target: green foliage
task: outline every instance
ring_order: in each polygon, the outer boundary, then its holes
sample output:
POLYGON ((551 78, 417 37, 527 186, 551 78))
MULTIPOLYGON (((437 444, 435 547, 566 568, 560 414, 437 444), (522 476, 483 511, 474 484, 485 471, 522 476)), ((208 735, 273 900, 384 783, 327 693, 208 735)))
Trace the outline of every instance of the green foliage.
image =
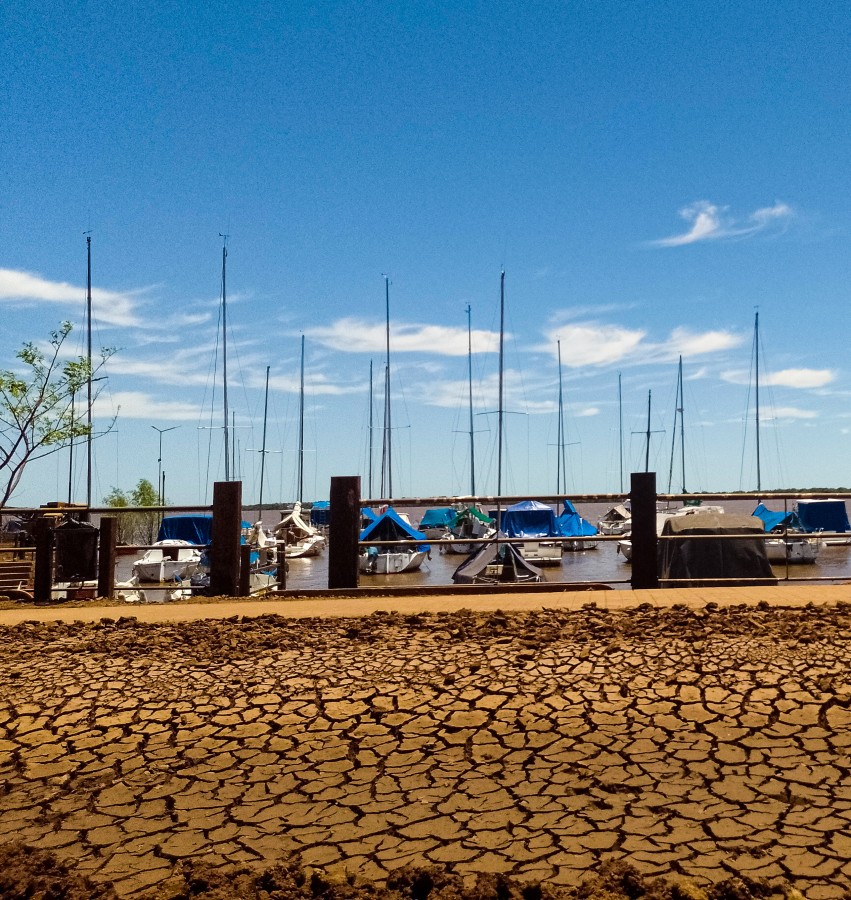
MULTIPOLYGON (((151 544, 156 539, 161 514, 154 512, 149 513, 132 510, 118 515, 118 530, 117 539, 119 543, 130 545, 137 544, 151 544)), ((148 479, 140 479, 135 488, 128 493, 114 486, 104 498, 104 504, 117 509, 131 507, 158 506, 159 499, 156 490, 148 479)))
POLYGON ((85 387, 114 351, 110 349, 102 349, 96 365, 82 356, 63 361, 61 352, 64 342, 72 330, 71 322, 63 322, 58 330, 51 332, 47 350, 29 341, 15 354, 18 364, 15 369, 0 370, 0 510, 4 507, 18 485, 28 463, 57 451, 71 441, 90 435, 89 426, 83 418, 75 415, 74 398, 85 387))

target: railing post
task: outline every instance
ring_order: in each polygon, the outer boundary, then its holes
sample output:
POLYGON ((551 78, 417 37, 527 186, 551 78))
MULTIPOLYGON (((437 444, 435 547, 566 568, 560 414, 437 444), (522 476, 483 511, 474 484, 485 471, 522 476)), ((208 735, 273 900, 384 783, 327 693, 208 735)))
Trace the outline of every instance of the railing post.
POLYGON ((633 589, 651 589, 659 587, 657 563, 656 500, 656 472, 645 473, 632 473, 630 497, 631 515, 632 569, 631 581, 633 589))
POLYGON ((33 532, 35 551, 33 583, 33 598, 36 603, 48 603, 52 601, 52 593, 54 558, 53 535, 53 523, 48 517, 40 517, 35 520, 33 532))
POLYGON ((98 573, 97 596, 112 599, 114 595, 116 560, 116 544, 118 520, 116 516, 104 516, 100 517, 99 532, 98 573))
POLYGON ((251 566, 251 555, 252 549, 249 544, 240 545, 240 558, 238 596, 242 597, 246 597, 250 596, 251 566))
POLYGON ((358 588, 358 540, 360 532, 360 476, 347 476, 345 477, 332 477, 330 491, 328 589, 342 588, 358 588))
POLYGON ((239 584, 241 514, 241 482, 214 482, 212 529, 211 539, 210 592, 212 596, 236 596, 239 584))

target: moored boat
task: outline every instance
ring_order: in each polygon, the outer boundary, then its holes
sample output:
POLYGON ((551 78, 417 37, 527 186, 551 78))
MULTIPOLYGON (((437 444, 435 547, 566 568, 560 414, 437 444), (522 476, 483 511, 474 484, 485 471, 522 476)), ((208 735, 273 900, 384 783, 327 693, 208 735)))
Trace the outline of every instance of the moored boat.
POLYGON ((394 574, 418 570, 427 557, 430 549, 424 534, 405 522, 391 506, 362 530, 359 538, 360 544, 367 544, 371 541, 375 541, 376 545, 363 547, 359 556, 359 572, 366 574, 394 574), (386 541, 406 543, 382 544, 386 541))

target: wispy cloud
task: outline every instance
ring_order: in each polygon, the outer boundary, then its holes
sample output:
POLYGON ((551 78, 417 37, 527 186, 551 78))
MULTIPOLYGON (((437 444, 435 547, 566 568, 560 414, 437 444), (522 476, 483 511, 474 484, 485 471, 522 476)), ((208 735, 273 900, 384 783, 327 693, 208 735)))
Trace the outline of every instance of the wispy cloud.
POLYGON ((688 358, 727 350, 739 346, 744 342, 742 336, 728 331, 718 330, 713 330, 705 332, 694 332, 687 328, 679 327, 674 329, 665 345, 670 355, 681 355, 688 358))
POLYGON ((788 419, 802 420, 805 419, 814 419, 818 417, 818 413, 811 410, 805 410, 794 407, 779 407, 774 410, 772 415, 766 418, 775 420, 788 419))
MULTIPOLYGON (((36 274, 18 270, 0 268, 0 301, 31 301, 37 303, 49 303, 61 305, 79 304, 87 297, 85 288, 64 282, 49 281, 36 274)), ((92 308, 99 321, 106 324, 124 326, 134 326, 142 324, 135 311, 136 299, 139 292, 118 292, 92 287, 92 308)))
POLYGON ((199 418, 200 408, 193 404, 179 400, 162 400, 140 391, 118 391, 98 398, 93 405, 93 414, 98 417, 112 417, 117 407, 121 418, 132 419, 146 419, 194 422, 199 418))
MULTIPOLYGON (((391 351, 396 352, 425 352, 448 356, 462 356, 468 353, 468 337, 466 329, 424 324, 391 323, 391 351)), ((386 349, 386 325, 348 317, 336 321, 327 326, 319 326, 306 329, 304 334, 314 341, 339 352, 380 353, 386 349)), ((474 353, 489 353, 498 351, 499 337, 497 333, 483 330, 473 330, 471 336, 472 349, 474 353)))
MULTIPOLYGON (((803 389, 813 389, 820 388, 834 381, 836 377, 836 373, 828 369, 822 370, 803 368, 779 370, 773 373, 760 374, 760 385, 775 386, 803 389)), ((721 373, 722 380, 735 384, 748 384, 751 377, 750 373, 744 370, 729 370, 721 373)))
POLYGON ((758 209, 743 219, 738 219, 727 214, 728 207, 720 207, 706 200, 700 200, 681 209, 678 214, 691 226, 685 233, 647 242, 650 246, 661 247, 678 247, 705 241, 749 237, 788 220, 793 216, 793 210, 789 205, 778 201, 772 206, 758 209))

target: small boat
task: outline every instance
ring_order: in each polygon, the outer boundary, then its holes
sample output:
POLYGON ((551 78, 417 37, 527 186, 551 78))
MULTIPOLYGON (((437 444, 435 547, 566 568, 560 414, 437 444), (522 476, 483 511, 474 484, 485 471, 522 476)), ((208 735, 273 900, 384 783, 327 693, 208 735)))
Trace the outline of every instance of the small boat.
POLYGON ((456 521, 456 511, 453 507, 427 508, 420 521, 419 530, 430 540, 438 540, 447 538, 456 521))
POLYGON ((846 545, 851 543, 851 526, 844 501, 840 499, 821 499, 819 500, 798 500, 795 510, 802 531, 809 534, 813 533, 826 532, 832 536, 822 538, 824 545, 846 545))
POLYGON ((542 572, 521 555, 519 551, 501 535, 502 539, 496 538, 482 545, 463 562, 458 567, 453 574, 452 579, 455 584, 492 584, 515 583, 536 583, 544 581, 542 572))
POLYGON ((359 572, 366 574, 393 574, 418 570, 427 557, 430 549, 424 534, 405 522, 395 510, 390 507, 362 530, 359 538, 360 544, 367 544, 371 541, 376 541, 376 545, 363 547, 359 557, 359 572), (384 545, 385 541, 403 541, 408 543, 384 545))
POLYGON ((607 535, 619 535, 628 533, 631 528, 631 513, 627 507, 622 504, 618 504, 607 511, 597 522, 597 529, 600 534, 607 535))
POLYGON ((475 506, 468 506, 456 511, 454 523, 447 538, 454 543, 442 545, 441 550, 447 553, 459 555, 468 555, 476 551, 481 544, 469 542, 473 540, 481 540, 495 536, 494 520, 475 506))
POLYGON ((563 513, 556 519, 560 534, 567 539, 562 542, 562 548, 567 551, 575 552, 593 549, 597 548, 597 541, 588 539, 598 534, 598 530, 589 522, 580 516, 570 500, 565 497, 563 513))
POLYGON ((201 548, 187 541, 178 539, 168 539, 157 542, 145 552, 143 556, 132 564, 132 573, 139 582, 160 583, 183 580, 190 577, 198 571, 201 564, 202 554, 201 548))
POLYGON ((301 504, 296 502, 291 511, 282 516, 281 521, 276 525, 273 533, 278 544, 283 546, 285 558, 293 558, 310 557, 318 555, 326 546, 326 538, 320 530, 303 519, 301 513, 301 504))
POLYGON ((517 545, 519 551, 525 559, 540 565, 560 565, 562 555, 562 535, 552 507, 537 500, 525 500, 507 507, 501 516, 500 529, 510 538, 527 540, 517 545))
POLYGON ((808 537, 800 527, 800 521, 796 511, 782 512, 770 510, 760 502, 752 514, 764 523, 765 531, 776 535, 765 540, 767 554, 770 562, 780 564, 812 564, 816 562, 823 543, 820 537, 808 537))
MULTIPOLYGON (((716 505, 702 505, 700 501, 693 503, 686 503, 682 507, 657 510, 656 517, 656 525, 657 535, 662 535, 665 524, 669 519, 693 516, 697 514, 706 513, 717 515, 724 515, 723 507, 716 505)), ((632 545, 630 533, 626 533, 623 539, 617 542, 616 552, 623 556, 625 562, 631 562, 632 556, 632 545)))

